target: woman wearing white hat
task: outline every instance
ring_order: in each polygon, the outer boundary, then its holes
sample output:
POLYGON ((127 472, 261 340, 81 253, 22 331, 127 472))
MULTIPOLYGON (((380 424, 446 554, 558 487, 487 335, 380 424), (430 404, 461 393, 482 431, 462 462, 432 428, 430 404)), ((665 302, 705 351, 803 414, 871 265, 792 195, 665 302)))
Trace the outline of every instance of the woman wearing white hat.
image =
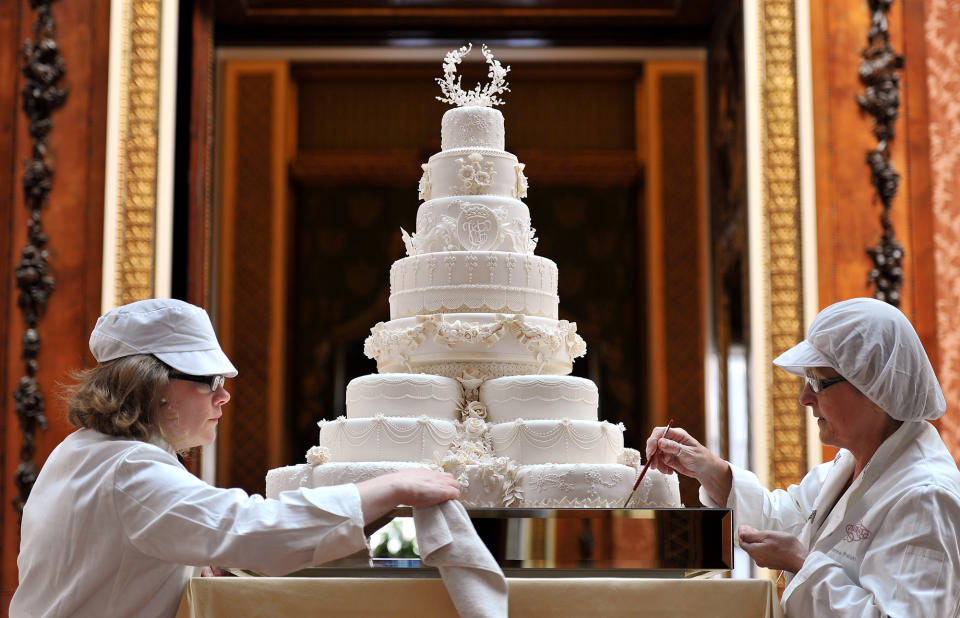
POLYGON ((916 332, 901 311, 878 300, 863 298, 836 303, 823 310, 811 324, 806 339, 773 361, 782 369, 807 378, 798 400, 814 411, 822 443, 840 448, 834 460, 816 467, 798 484, 783 490, 767 491, 753 474, 717 457, 681 429, 672 429, 660 440, 662 429, 655 429, 645 446, 652 465, 666 474, 675 471, 695 478, 701 483, 700 499, 707 506, 724 505, 735 509, 740 544, 760 566, 782 570, 792 575, 781 599, 785 612, 791 616, 957 616, 960 611, 960 472, 934 427, 925 420, 940 418, 947 409, 942 391, 916 332))
POLYGON ((100 317, 89 340, 98 365, 80 374, 68 402, 69 420, 80 429, 66 438, 47 458, 24 508, 18 564, 20 583, 10 605, 10 616, 173 616, 194 565, 217 564, 280 574, 347 555, 365 548, 364 524, 372 522, 399 504, 426 506, 458 497, 457 483, 451 475, 423 469, 390 474, 362 483, 281 493, 280 500, 269 500, 234 489, 214 488, 187 472, 174 453, 213 442, 221 409, 231 399, 223 381, 238 374, 220 347, 205 310, 181 301, 155 298, 122 306, 100 317))

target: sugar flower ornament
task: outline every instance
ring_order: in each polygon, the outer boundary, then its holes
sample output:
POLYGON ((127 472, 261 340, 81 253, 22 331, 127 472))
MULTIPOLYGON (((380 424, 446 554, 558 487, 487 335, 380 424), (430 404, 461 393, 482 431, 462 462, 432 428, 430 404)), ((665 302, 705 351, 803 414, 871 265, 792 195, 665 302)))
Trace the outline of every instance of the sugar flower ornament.
POLYGON ((468 106, 478 106, 491 107, 504 104, 503 100, 496 96, 509 91, 505 78, 510 69, 508 65, 505 69, 493 56, 492 52, 484 44, 481 51, 489 66, 488 77, 492 81, 482 86, 478 83, 475 88, 468 92, 463 91, 461 86, 462 76, 457 76, 457 67, 472 48, 472 43, 446 53, 443 63, 444 79, 436 78, 437 82, 440 86, 444 96, 436 99, 459 107, 468 106))
POLYGON ((306 452, 306 459, 308 463, 315 466, 325 464, 331 460, 331 455, 329 450, 327 447, 317 446, 313 446, 306 452))
POLYGON ((619 463, 625 465, 636 468, 642 467, 642 460, 640 452, 631 448, 624 448, 619 457, 619 463))
POLYGON ((468 417, 463 423, 463 430, 468 440, 474 441, 482 439, 487 430, 487 425, 482 419, 474 417, 468 417))
POLYGON ((487 411, 485 405, 478 401, 471 401, 463 408, 462 412, 464 419, 475 418, 484 421, 487 417, 487 411))

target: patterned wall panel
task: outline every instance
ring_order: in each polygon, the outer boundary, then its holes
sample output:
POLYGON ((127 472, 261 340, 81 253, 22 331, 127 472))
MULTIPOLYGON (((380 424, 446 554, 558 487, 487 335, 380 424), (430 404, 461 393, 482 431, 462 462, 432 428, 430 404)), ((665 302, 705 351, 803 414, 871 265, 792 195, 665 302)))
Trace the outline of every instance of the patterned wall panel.
MULTIPOLYGON (((661 81, 661 131, 672 138, 663 142, 664 180, 663 185, 664 263, 668 272, 663 301, 668 310, 666 314, 668 401, 670 410, 704 410, 703 373, 702 285, 699 259, 701 252, 699 231, 700 217, 698 201, 698 170, 692 163, 697 157, 696 89, 694 76, 665 76, 661 81)), ((690 428, 702 435, 702 426, 690 428)))
POLYGON ((272 149, 272 130, 274 77, 268 74, 238 75, 236 83, 236 117, 243 127, 236 132, 236 141, 232 227, 224 235, 232 239, 230 258, 222 267, 232 282, 233 295, 224 299, 231 317, 225 339, 229 341, 229 354, 240 375, 227 386, 233 395, 227 411, 229 418, 220 453, 229 448, 229 455, 221 458, 218 474, 218 485, 238 487, 262 494, 265 470, 269 468, 264 440, 267 434, 268 352, 270 313, 271 224, 272 179, 268 156, 272 149))
MULTIPOLYGON (((698 75, 668 74, 660 77, 660 105, 659 130, 665 138, 661 141, 662 181, 662 260, 664 275, 663 298, 655 300, 664 306, 667 415, 675 419, 675 425, 685 428, 691 435, 703 437, 705 430, 704 359, 704 297, 702 264, 701 221, 700 189, 703 180, 696 162, 700 158, 697 115, 698 75)), ((698 504, 695 495, 686 483, 683 496, 685 504, 698 504)))
POLYGON ((940 422, 941 434, 955 456, 960 462, 960 312, 957 308, 960 304, 960 71, 956 51, 960 46, 960 4, 952 0, 928 0, 926 4, 927 84, 929 99, 929 114, 930 158, 932 169, 932 205, 935 219, 934 234, 937 286, 937 329, 939 349, 938 375, 946 397, 948 413, 940 422))

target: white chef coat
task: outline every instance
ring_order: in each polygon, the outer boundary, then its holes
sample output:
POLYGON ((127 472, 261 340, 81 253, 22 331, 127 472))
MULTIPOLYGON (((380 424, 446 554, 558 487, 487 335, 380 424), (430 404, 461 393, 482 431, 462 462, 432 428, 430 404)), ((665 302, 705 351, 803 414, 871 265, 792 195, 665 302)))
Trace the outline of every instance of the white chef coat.
POLYGON ((20 584, 10 604, 10 617, 82 616, 173 616, 194 566, 209 565, 248 568, 275 576, 347 555, 366 547, 360 500, 355 484, 285 492, 273 501, 235 489, 214 488, 187 471, 170 450, 145 442, 108 436, 90 429, 80 429, 69 436, 48 456, 24 509, 18 565, 20 584))
MULTIPOLYGON (((800 483, 785 490, 767 491, 752 473, 732 465, 734 483, 726 506, 734 509, 737 522, 761 529, 773 529, 796 535, 810 553, 784 591, 781 604, 790 618, 812 616, 856 616, 953 617, 960 611, 960 472, 934 427, 925 421, 905 422, 880 447, 845 493, 843 489, 855 470, 852 453, 841 448, 833 462, 821 464, 809 472, 800 483)), ((700 498, 705 505, 716 506, 701 487, 700 498)))

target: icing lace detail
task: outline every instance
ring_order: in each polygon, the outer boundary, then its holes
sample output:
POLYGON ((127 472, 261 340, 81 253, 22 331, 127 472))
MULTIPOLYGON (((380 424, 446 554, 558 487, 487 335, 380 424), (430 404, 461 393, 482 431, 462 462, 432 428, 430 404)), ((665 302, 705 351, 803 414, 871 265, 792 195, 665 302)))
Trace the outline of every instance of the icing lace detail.
POLYGON ((398 460, 417 461, 438 450, 445 452, 457 437, 459 421, 450 421, 421 416, 417 418, 390 417, 379 414, 371 418, 347 419, 342 416, 333 421, 320 420, 320 446, 328 448, 332 459, 343 462, 348 452, 369 452, 371 461, 398 460), (395 452, 389 456, 385 456, 382 449, 388 445, 401 449, 402 455, 395 452))
POLYGON ((566 480, 570 472, 558 473, 549 472, 544 470, 533 474, 534 479, 533 484, 537 489, 542 491, 549 488, 557 489, 565 493, 570 493, 574 488, 574 484, 566 480))
POLYGON ((568 505, 591 506, 611 506, 619 499, 622 506, 621 491, 628 491, 629 480, 627 473, 631 469, 618 466, 564 465, 546 464, 547 465, 519 466, 517 475, 518 483, 529 489, 524 506, 568 505))
POLYGON ((470 92, 464 92, 461 86, 462 76, 457 76, 457 67, 465 56, 472 50, 472 43, 446 53, 443 63, 444 78, 436 79, 445 97, 437 97, 438 100, 461 107, 469 105, 474 105, 488 107, 503 105, 503 100, 496 96, 509 91, 505 78, 510 69, 509 65, 504 69, 499 61, 495 60, 491 51, 483 44, 481 51, 489 66, 488 77, 493 81, 483 86, 479 84, 470 92))
POLYGON ((584 474, 587 484, 586 494, 588 498, 595 499, 601 495, 601 488, 610 489, 619 485, 623 477, 623 473, 614 473, 609 479, 605 479, 603 474, 596 470, 587 470, 584 474))
POLYGON ((572 461, 581 461, 585 463, 612 463, 617 461, 623 448, 623 429, 605 421, 537 420, 529 421, 519 418, 514 420, 495 424, 491 434, 493 448, 498 454, 524 459, 522 463, 535 464, 546 463, 552 460, 546 458, 562 457, 564 459, 551 459, 555 462, 567 460, 572 457, 572 461))
POLYGON ((419 371, 436 375, 456 378, 462 372, 466 370, 474 371, 488 379, 510 376, 534 374, 538 371, 537 363, 500 362, 452 361, 429 363, 418 366, 419 371))

